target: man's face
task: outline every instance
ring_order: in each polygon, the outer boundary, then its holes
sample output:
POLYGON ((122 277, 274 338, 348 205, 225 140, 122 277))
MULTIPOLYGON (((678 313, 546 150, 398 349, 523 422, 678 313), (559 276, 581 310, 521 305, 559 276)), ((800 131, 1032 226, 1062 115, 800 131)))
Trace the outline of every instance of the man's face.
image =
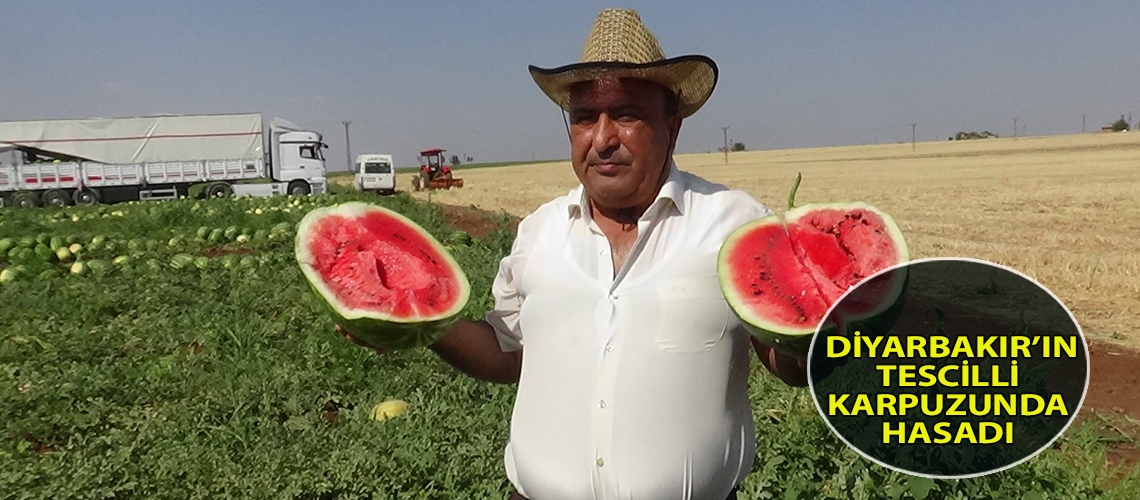
POLYGON ((655 197, 667 174, 665 163, 672 152, 675 138, 680 126, 679 115, 666 113, 666 92, 664 88, 648 81, 607 79, 579 84, 571 92, 570 117, 571 157, 574 170, 593 203, 603 208, 615 209, 647 206, 655 197))

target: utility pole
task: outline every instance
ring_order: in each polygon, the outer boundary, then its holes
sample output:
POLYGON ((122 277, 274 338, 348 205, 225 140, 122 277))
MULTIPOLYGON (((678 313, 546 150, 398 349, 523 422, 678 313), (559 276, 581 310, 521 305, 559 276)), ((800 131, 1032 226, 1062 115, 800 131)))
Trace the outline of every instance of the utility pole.
POLYGON ((727 130, 730 128, 726 126, 721 128, 724 134, 724 148, 725 164, 728 165, 728 147, 727 130))
POLYGON ((349 126, 351 122, 346 120, 342 122, 345 128, 346 150, 346 167, 347 171, 352 172, 353 170, 352 166, 351 153, 350 143, 349 138, 349 126))
POLYGON ((1018 118, 1014 118, 1013 120, 1014 128, 1014 139, 1016 142, 1017 136, 1017 124, 1018 118))
POLYGON ((913 152, 916 148, 916 129, 917 123, 911 123, 912 129, 912 150, 913 152))
POLYGON ((1085 133, 1086 131, 1086 115, 1082 115, 1082 133, 1085 133))

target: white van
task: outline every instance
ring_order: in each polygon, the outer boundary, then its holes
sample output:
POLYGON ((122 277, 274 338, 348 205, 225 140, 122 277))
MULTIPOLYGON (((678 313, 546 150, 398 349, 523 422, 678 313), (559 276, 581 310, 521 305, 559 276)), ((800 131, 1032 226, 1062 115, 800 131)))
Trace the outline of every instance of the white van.
POLYGON ((357 191, 374 191, 380 194, 394 194, 396 187, 396 179, 392 156, 385 154, 361 154, 355 160, 354 183, 357 191))

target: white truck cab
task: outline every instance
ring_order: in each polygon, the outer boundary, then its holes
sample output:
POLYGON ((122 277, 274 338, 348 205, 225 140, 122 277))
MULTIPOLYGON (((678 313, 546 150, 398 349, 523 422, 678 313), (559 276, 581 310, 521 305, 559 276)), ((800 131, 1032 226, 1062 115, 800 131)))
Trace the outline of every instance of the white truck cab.
POLYGON ((387 154, 363 154, 356 157, 354 168, 354 184, 357 191, 373 191, 379 194, 394 194, 396 187, 396 180, 392 156, 387 154))
POLYGON ((274 180, 290 185, 288 194, 307 194, 304 184, 324 184, 326 175, 325 159, 322 150, 328 147, 322 141, 321 135, 315 132, 307 131, 290 131, 280 135, 277 151, 279 161, 276 163, 277 171, 273 173, 274 180))
POLYGON ((251 184, 234 184, 230 188, 235 195, 265 196, 323 194, 327 193, 326 162, 323 152, 328 146, 323 141, 322 135, 316 132, 290 128, 274 124, 271 128, 271 135, 269 161, 270 170, 268 176, 271 182, 251 184))

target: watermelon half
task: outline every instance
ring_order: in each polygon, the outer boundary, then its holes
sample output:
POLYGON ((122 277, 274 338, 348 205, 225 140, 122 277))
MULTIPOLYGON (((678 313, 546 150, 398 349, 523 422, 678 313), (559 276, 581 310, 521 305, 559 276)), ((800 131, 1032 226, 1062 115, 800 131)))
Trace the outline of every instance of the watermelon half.
POLYGON ((470 298, 470 284, 463 270, 442 244, 420 226, 403 215, 385 208, 360 202, 350 202, 311 211, 299 223, 295 239, 295 255, 303 273, 317 294, 328 307, 337 323, 359 339, 378 347, 391 350, 423 347, 435 342, 458 317, 470 298))
POLYGON ((793 208, 795 191, 801 181, 798 176, 783 217, 774 214, 751 221, 734 231, 723 243, 718 259, 718 274, 726 302, 749 331, 778 350, 802 358, 807 356, 815 332, 842 329, 845 324, 885 319, 897 314, 906 285, 905 272, 881 273, 861 288, 858 297, 842 302, 842 310, 829 312, 836 301, 850 289, 875 274, 909 260, 909 251, 900 229, 888 214, 871 205, 861 202, 807 204, 793 208))

